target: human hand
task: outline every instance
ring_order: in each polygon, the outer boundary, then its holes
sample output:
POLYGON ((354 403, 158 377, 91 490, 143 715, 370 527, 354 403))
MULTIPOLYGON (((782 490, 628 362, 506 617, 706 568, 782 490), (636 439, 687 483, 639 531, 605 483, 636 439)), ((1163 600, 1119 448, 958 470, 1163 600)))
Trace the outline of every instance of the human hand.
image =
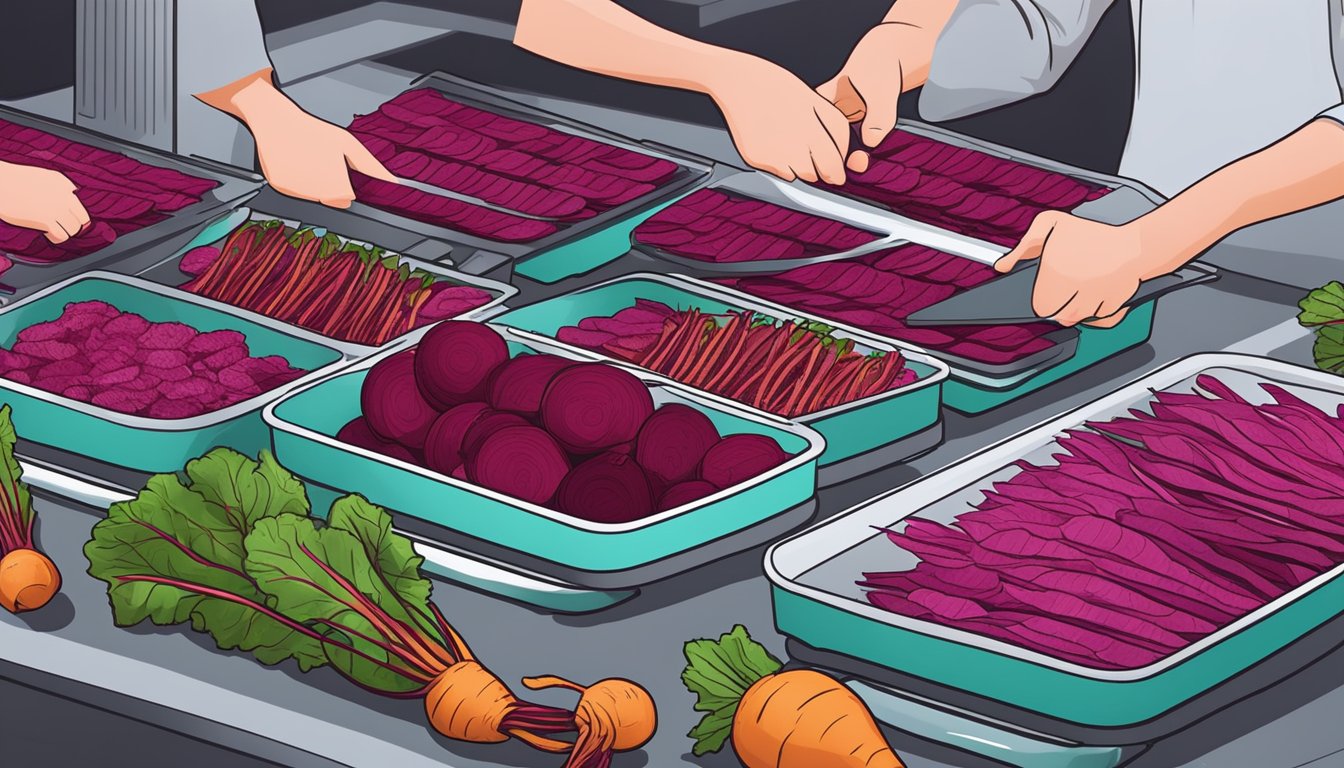
POLYGON ((1038 215, 1019 244, 994 265, 999 272, 1007 272, 1023 260, 1040 259, 1032 299, 1033 308, 1037 315, 1070 326, 1081 323, 1095 327, 1107 328, 1117 325, 1125 316, 1124 304, 1136 294, 1140 282, 1172 271, 1172 249, 1155 237, 1144 232, 1139 222, 1116 226, 1083 219, 1063 212, 1048 211, 1038 215))
POLYGON ((749 64, 737 67, 710 91, 725 119, 739 153, 748 164, 791 182, 796 178, 812 184, 819 180, 835 186, 845 182, 845 161, 849 147, 849 124, 835 107, 786 70, 763 60, 753 59, 749 64))
POLYGON ((17 227, 42 231, 51 244, 59 244, 78 234, 90 221, 89 215, 75 193, 77 187, 66 177, 57 171, 31 166, 0 162, 0 220, 17 227))
POLYGON ((252 119, 248 122, 255 140, 261 169, 268 182, 276 191, 289 196, 318 202, 334 208, 347 208, 356 199, 348 171, 353 170, 375 178, 395 183, 395 178, 354 135, 337 126, 319 119, 292 105, 252 119))
MULTIPOLYGON (((856 45, 837 76, 817 87, 817 92, 835 106, 852 123, 860 123, 860 134, 863 144, 870 148, 878 147, 896 125, 898 116, 898 101, 904 90, 903 66, 897 52, 901 50, 905 28, 895 23, 883 23, 872 28, 856 45)), ((868 152, 857 150, 849 156, 847 165, 851 171, 864 172, 869 162, 868 152)))

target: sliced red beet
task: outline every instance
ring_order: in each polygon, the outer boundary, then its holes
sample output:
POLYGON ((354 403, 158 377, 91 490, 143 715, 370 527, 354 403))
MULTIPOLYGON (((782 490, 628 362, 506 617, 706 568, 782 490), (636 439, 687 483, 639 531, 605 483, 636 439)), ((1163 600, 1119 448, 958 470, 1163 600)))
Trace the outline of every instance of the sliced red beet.
POLYGON ((422 449, 428 433, 439 414, 426 400, 417 386, 415 373, 418 350, 409 349, 384 359, 373 366, 367 373, 361 392, 361 410, 375 434, 413 449, 422 449))
POLYGON ((711 483, 701 480, 688 480, 669 487, 661 496, 657 508, 660 512, 680 507, 711 495, 719 490, 711 483))
POLYGON ((397 443, 384 440, 375 434, 364 417, 358 417, 345 425, 336 435, 336 439, 342 442, 369 450, 393 458, 408 462, 415 463, 416 459, 414 454, 407 448, 397 443))
POLYGON ((486 439, 475 454, 467 457, 465 464, 467 477, 471 482, 506 495, 538 505, 548 503, 571 468, 564 452, 554 439, 542 429, 531 426, 513 426, 500 429, 486 439))
POLYGON ((566 477, 556 493, 556 506, 559 511, 574 517, 599 523, 620 523, 641 519, 653 513, 653 493, 647 477, 636 461, 627 455, 608 452, 591 458, 575 467, 566 477))
POLYGON ((541 407, 541 420, 546 429, 571 451, 578 453, 593 453, 634 439, 643 423, 653 412, 653 401, 649 390, 637 377, 626 371, 600 363, 585 363, 569 367, 554 377, 543 395, 541 407))
POLYGON ((494 408, 532 418, 537 417, 546 388, 555 375, 566 368, 575 365, 574 361, 548 354, 532 354, 518 356, 506 362, 495 371, 490 380, 488 400, 494 408))
POLYGON ((515 426, 532 426, 526 419, 516 414, 491 410, 483 413, 477 417, 469 427, 463 438, 461 452, 465 458, 474 455, 486 439, 496 432, 502 429, 515 426))
POLYGON ((432 327, 424 336, 417 347, 415 370, 416 379, 425 398, 439 410, 444 411, 461 403, 484 400, 488 379, 493 370, 509 358, 508 349, 503 338, 493 330, 481 324, 462 321, 446 321, 432 327))
POLYGON ((427 435, 424 450, 426 467, 434 471, 449 474, 463 463, 463 442, 468 430, 477 419, 491 410, 487 404, 480 402, 472 402, 457 406, 440 415, 435 421, 427 435))
POLYGON ((710 448, 720 441, 720 436, 710 419, 698 410, 684 404, 672 403, 661 407, 649 417, 639 431, 636 442, 635 456, 641 466, 666 483, 671 484, 691 478, 710 448))
POLYGON ((775 440, 764 435, 743 433, 726 436, 708 450, 701 464, 700 477, 720 489, 725 489, 754 478, 784 463, 788 457, 775 440))

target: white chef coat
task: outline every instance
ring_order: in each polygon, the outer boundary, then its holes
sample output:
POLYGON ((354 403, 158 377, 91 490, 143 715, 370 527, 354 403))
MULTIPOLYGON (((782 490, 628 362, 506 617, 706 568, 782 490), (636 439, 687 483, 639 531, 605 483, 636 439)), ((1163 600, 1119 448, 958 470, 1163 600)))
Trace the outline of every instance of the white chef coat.
MULTIPOLYGON (((1131 127, 1119 170, 1170 197, 1221 166, 1271 144, 1319 115, 1344 122, 1344 0, 1131 0, 1135 34, 1136 78, 1131 127)), ((937 43, 929 77, 919 101, 923 117, 936 121, 972 114, 1044 92, 1054 85, 1085 44, 1112 0, 961 0, 937 43)))

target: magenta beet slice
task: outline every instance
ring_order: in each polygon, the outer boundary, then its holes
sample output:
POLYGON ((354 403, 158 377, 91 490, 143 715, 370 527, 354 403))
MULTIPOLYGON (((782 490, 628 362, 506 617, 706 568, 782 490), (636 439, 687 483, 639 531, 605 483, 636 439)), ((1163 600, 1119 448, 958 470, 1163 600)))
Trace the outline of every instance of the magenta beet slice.
POLYGON ((570 450, 576 453, 593 453, 634 439, 643 423, 654 411, 650 391, 637 377, 626 371, 601 363, 586 363, 569 367, 554 377, 543 395, 540 414, 544 427, 570 450))
POLYGON ((508 348, 502 337, 491 329, 481 324, 462 321, 447 321, 434 326, 426 333, 417 346, 415 375, 423 396, 441 412, 461 403, 484 400, 488 378, 492 371, 508 359, 508 348))
POLYGON ((700 477, 720 489, 725 489, 754 478, 785 462, 788 456, 771 437, 757 434, 744 433, 726 436, 706 452, 701 465, 700 477))
POLYGON ((487 404, 480 402, 473 402, 456 406, 438 417, 429 431, 425 442, 424 455, 426 466, 433 471, 448 474, 463 463, 463 443, 468 430, 476 420, 491 410, 487 404))
POLYGON ((719 489, 712 484, 702 480, 688 480, 669 487, 661 496, 657 506, 658 511, 666 511, 688 504, 716 493, 719 489))
POLYGON ((529 354, 516 357, 506 362, 495 371, 490 382, 488 400, 494 408, 532 418, 536 417, 540 411, 542 398, 549 383, 559 372, 575 364, 574 361, 547 354, 529 354))
POLYGON ((498 430, 484 441, 477 452, 466 459, 466 476, 472 482, 495 491, 538 505, 548 503, 571 468, 564 452, 554 439, 542 429, 531 426, 512 426, 498 430))
POLYGON ((336 435, 336 439, 342 442, 393 458, 408 462, 415 463, 416 459, 411 451, 398 443, 386 441, 373 432, 364 417, 358 417, 345 425, 336 435))
POLYGON ((649 480, 636 461, 627 455, 613 452, 606 452, 579 464, 565 477, 556 494, 556 507, 563 513, 588 521, 604 523, 620 523, 641 519, 653 513, 653 496, 649 480))
POLYGON ((414 449, 422 448, 429 431, 439 413, 426 401, 417 385, 415 371, 418 353, 413 349, 401 352, 382 360, 368 370, 361 392, 361 409, 374 433, 386 440, 393 441, 414 449))
POLYGON ((674 403, 659 408, 644 423, 637 436, 635 456, 642 467, 665 483, 671 484, 692 478, 709 449, 719 442, 720 436, 710 419, 698 410, 684 404, 674 403))

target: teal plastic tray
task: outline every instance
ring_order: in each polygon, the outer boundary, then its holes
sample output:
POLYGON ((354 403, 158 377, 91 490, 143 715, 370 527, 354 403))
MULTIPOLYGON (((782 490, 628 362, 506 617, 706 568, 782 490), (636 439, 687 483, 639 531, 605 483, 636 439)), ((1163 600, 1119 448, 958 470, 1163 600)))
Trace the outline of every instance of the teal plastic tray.
POLYGON ((0 378, 0 397, 12 406, 16 430, 26 440, 121 467, 152 473, 178 471, 191 459, 217 446, 228 446, 251 455, 268 444, 268 432, 260 414, 263 405, 291 389, 325 375, 327 369, 343 359, 341 352, 319 337, 275 324, 270 320, 139 279, 105 272, 93 272, 59 283, 0 310, 0 345, 11 347, 21 329, 59 317, 67 303, 100 300, 154 322, 180 321, 201 331, 228 329, 244 333, 253 356, 283 355, 293 366, 312 371, 295 382, 213 413, 189 419, 164 420, 126 415, 0 378))
MULTIPOLYGON (((622 524, 593 523, 572 517, 337 441, 334 436, 342 426, 360 414, 360 390, 369 367, 410 345, 410 341, 301 388, 265 409, 264 417, 272 429, 273 448, 279 461, 308 483, 363 495, 369 500, 405 516, 436 525, 456 541, 462 536, 488 543, 491 548, 519 553, 529 565, 540 563, 567 582, 607 589, 640 585, 622 582, 625 574, 730 537, 811 502, 816 491, 816 462, 824 447, 824 439, 810 428, 759 415, 726 401, 648 379, 656 404, 683 402, 706 413, 723 434, 750 432, 773 437, 792 456, 786 463, 753 480, 688 505, 641 520, 622 524)), ((547 352, 577 359, 589 359, 539 339, 526 339, 508 328, 496 328, 508 339, 512 353, 547 352)))
MULTIPOLYGON (((914 348, 846 329, 838 335, 856 340, 856 349, 863 352, 900 350, 920 378, 912 384, 859 401, 793 419, 818 431, 826 439, 826 449, 819 460, 823 487, 930 450, 941 441, 940 392, 948 375, 948 366, 914 348), (852 461, 880 451, 883 462, 852 461), (862 467, 862 471, 845 471, 847 467, 862 467)), ((670 276, 643 273, 623 277, 511 311, 496 318, 495 322, 552 338, 564 326, 574 325, 589 316, 608 316, 635 303, 636 298, 655 300, 679 309, 694 307, 710 312, 756 310, 781 318, 825 321, 772 307, 714 285, 678 275, 670 276)), ((575 348, 577 353, 602 359, 610 359, 590 350, 575 348)), ((665 381, 671 380, 645 371, 641 374, 665 381)))
POLYGON ((913 515, 946 523, 981 497, 981 490, 1016 473, 1013 463, 1020 459, 1047 464, 1062 430, 1145 406, 1154 390, 1192 391, 1194 377, 1207 371, 1255 403, 1268 399, 1257 384, 1271 380, 1332 413, 1344 401, 1343 382, 1333 375, 1257 357, 1219 354, 1193 356, 1166 366, 1101 399, 1005 441, 940 472, 872 500, 772 547, 765 558, 779 630, 813 648, 858 659, 942 686, 1069 723, 1098 728, 1127 728, 1156 718, 1220 685, 1337 616, 1344 601, 1344 566, 1337 567, 1203 639, 1145 668, 1107 672, 1069 663, 1007 643, 884 611, 868 603, 855 583, 864 570, 912 568, 918 558, 892 544, 875 526, 896 527, 913 515))

